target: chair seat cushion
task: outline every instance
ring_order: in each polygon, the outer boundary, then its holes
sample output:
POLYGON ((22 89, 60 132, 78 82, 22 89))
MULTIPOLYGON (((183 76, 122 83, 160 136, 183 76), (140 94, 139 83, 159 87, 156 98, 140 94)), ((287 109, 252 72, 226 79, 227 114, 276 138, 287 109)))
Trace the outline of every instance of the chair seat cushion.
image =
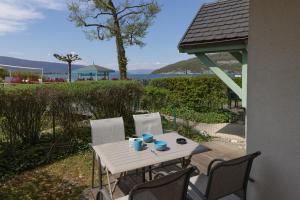
MULTIPOLYGON (((194 187, 189 186, 188 189, 188 193, 190 198, 194 200, 198 200, 205 199, 204 196, 206 189, 208 181, 208 177, 206 175, 202 174, 201 175, 192 177, 190 179, 190 183, 194 185, 194 187), (199 191, 197 193, 195 190, 196 187, 199 191), (202 196, 201 194, 202 192, 202 196)), ((219 200, 239 200, 242 199, 233 194, 222 198, 219 200)))

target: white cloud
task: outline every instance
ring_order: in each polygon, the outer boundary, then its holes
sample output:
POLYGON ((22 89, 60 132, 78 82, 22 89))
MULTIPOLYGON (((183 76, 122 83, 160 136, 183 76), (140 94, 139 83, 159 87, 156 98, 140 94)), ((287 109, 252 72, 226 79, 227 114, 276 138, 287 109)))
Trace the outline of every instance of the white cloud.
POLYGON ((44 18, 43 11, 46 10, 60 10, 64 9, 66 2, 65 0, 0 0, 0 35, 3 35, 9 33, 21 31, 26 30, 28 24, 34 20, 42 19, 44 18))

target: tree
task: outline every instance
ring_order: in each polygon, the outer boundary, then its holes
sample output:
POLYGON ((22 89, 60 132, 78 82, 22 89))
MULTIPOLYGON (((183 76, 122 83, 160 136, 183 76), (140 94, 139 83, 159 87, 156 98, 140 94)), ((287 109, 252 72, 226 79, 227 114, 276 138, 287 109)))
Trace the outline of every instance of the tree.
POLYGON ((0 78, 3 79, 10 74, 9 73, 6 69, 5 69, 0 67, 0 78))
POLYGON ((68 81, 71 82, 72 68, 72 63, 78 60, 82 60, 81 59, 77 54, 70 53, 72 54, 62 55, 56 54, 52 55, 59 60, 65 62, 69 63, 68 64, 68 81))
POLYGON ((160 10, 160 7, 156 1, 156 0, 82 0, 74 0, 69 5, 70 14, 69 19, 76 24, 77 27, 83 27, 88 38, 88 39, 105 40, 115 39, 117 52, 120 75, 120 79, 127 79, 127 65, 128 61, 126 55, 125 47, 136 45, 142 47, 146 44, 143 41, 146 35, 148 27, 152 24, 155 17, 160 10))

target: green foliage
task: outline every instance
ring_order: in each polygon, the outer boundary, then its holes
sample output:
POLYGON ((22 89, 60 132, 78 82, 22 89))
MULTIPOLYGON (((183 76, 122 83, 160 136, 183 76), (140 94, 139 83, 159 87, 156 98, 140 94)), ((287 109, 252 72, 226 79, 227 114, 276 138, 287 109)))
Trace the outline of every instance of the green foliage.
POLYGON ((43 85, 30 85, 8 86, 4 90, 0 90, 0 116, 2 116, 2 122, 0 125, 8 141, 12 144, 20 142, 24 144, 33 144, 38 143, 42 125, 42 121, 50 121, 54 118, 54 122, 62 128, 65 135, 70 137, 74 137, 79 124, 82 120, 86 119, 90 116, 97 119, 123 116, 125 123, 125 127, 128 135, 132 134, 134 125, 133 124, 132 114, 136 108, 136 105, 144 91, 142 85, 134 81, 98 81, 96 82, 80 82, 69 84, 65 83, 61 84, 43 85))
POLYGON ((38 145, 30 145, 18 144, 13 148, 9 145, 4 144, 0 150, 0 182, 8 178, 13 175, 24 171, 29 169, 33 169, 38 166, 51 163, 56 161, 67 157, 75 153, 79 152, 83 152, 89 149, 88 143, 90 142, 90 127, 81 127, 76 130, 77 137, 71 140, 60 132, 57 139, 61 142, 53 144, 51 135, 47 134, 43 134, 38 145))
POLYGON ((208 136, 203 135, 197 130, 196 130, 189 126, 183 125, 179 125, 177 128, 177 132, 181 135, 194 141, 198 143, 201 143, 209 141, 211 138, 208 136))
POLYGON ((176 131, 181 135, 190 139, 196 142, 200 143, 209 141, 211 138, 212 137, 208 136, 202 134, 197 130, 187 124, 177 124, 176 129, 174 130, 174 126, 173 122, 169 121, 163 117, 162 120, 162 122, 164 130, 170 130, 176 131))
POLYGON ((170 94, 169 90, 163 88, 159 88, 151 86, 145 87, 144 94, 141 101, 141 107, 145 109, 145 110, 154 111, 158 111, 162 108, 168 105, 169 101, 168 102, 170 94))
POLYGON ((240 77, 236 77, 238 78, 233 78, 234 81, 241 87, 242 87, 242 78, 240 77))
POLYGON ((143 109, 154 111, 158 111, 170 115, 174 115, 174 109, 175 107, 177 117, 188 120, 205 123, 222 123, 234 121, 236 116, 230 112, 222 109, 223 105, 227 102, 227 88, 222 81, 215 77, 176 77, 174 78, 164 78, 152 80, 149 85, 145 87, 145 90, 141 105, 143 109))
MULTIPOLYGON (((204 123, 229 123, 235 121, 237 116, 233 113, 228 111, 223 110, 207 112, 199 112, 192 110, 188 108, 181 107, 176 109, 176 116, 179 118, 195 122, 204 123)), ((173 115, 173 109, 169 107, 168 107, 161 109, 161 112, 171 116, 173 115)))
POLYGON ((159 88, 163 88, 169 90, 171 95, 170 99, 170 103, 177 105, 177 107, 186 107, 190 109, 198 112, 202 112, 215 111, 219 110, 227 100, 226 87, 222 81, 216 77, 176 77, 174 78, 169 78, 155 79, 151 81, 150 86, 159 88))
POLYGON ((143 40, 147 34, 147 30, 153 22, 156 16, 160 11, 160 7, 156 0, 150 0, 130 1, 126 0, 122 1, 108 0, 96 0, 92 1, 72 0, 68 7, 70 12, 69 19, 72 23, 73 21, 77 27, 85 28, 84 32, 86 33, 88 39, 93 40, 109 40, 113 38, 116 40, 116 48, 118 56, 118 60, 120 75, 120 79, 125 80, 127 79, 127 65, 128 61, 126 55, 126 51, 125 47, 136 45, 142 47, 145 45, 143 40))
POLYGON ((10 74, 8 72, 6 69, 2 68, 0 68, 0 79, 3 79, 10 74))
POLYGON ((27 171, 6 181, 0 182, 0 200, 14 200, 16 199, 33 200, 50 199, 48 200, 61 199, 69 200, 72 199, 78 199, 78 196, 86 189, 91 188, 91 177, 92 155, 90 151, 83 151, 85 152, 80 152, 67 158, 36 169, 27 171))
POLYGON ((39 140, 39 136, 41 129, 42 123, 42 119, 43 115, 46 110, 47 103, 47 98, 44 92, 41 87, 35 86, 23 86, 16 88, 12 88, 6 89, 0 93, 0 103, 1 107, 0 110, 0 114, 3 118, 0 125, 8 141, 13 144, 20 140, 22 143, 31 144, 36 144, 39 140))
POLYGON ((107 40, 117 37, 120 32, 124 44, 132 46, 133 45, 143 46, 144 42, 141 40, 145 37, 148 28, 152 23, 158 12, 160 12, 160 7, 156 1, 116 1, 112 0, 106 1, 107 0, 89 1, 73 0, 69 6, 70 15, 69 16, 69 20, 75 23, 76 26, 86 28, 86 32, 88 39, 107 40))

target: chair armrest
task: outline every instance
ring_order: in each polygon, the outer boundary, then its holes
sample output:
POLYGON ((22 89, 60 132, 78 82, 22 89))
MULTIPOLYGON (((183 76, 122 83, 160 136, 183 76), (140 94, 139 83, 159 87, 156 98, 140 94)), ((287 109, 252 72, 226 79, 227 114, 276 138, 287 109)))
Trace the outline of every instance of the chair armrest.
POLYGON ((215 159, 211 161, 208 166, 207 173, 207 177, 209 175, 212 167, 214 163, 219 162, 223 162, 226 160, 222 159, 215 159))
POLYGON ((97 195, 96 199, 99 200, 101 199, 106 200, 112 200, 111 196, 110 195, 106 189, 101 189, 97 194, 97 195), (104 199, 102 198, 100 197, 104 197, 104 199))

